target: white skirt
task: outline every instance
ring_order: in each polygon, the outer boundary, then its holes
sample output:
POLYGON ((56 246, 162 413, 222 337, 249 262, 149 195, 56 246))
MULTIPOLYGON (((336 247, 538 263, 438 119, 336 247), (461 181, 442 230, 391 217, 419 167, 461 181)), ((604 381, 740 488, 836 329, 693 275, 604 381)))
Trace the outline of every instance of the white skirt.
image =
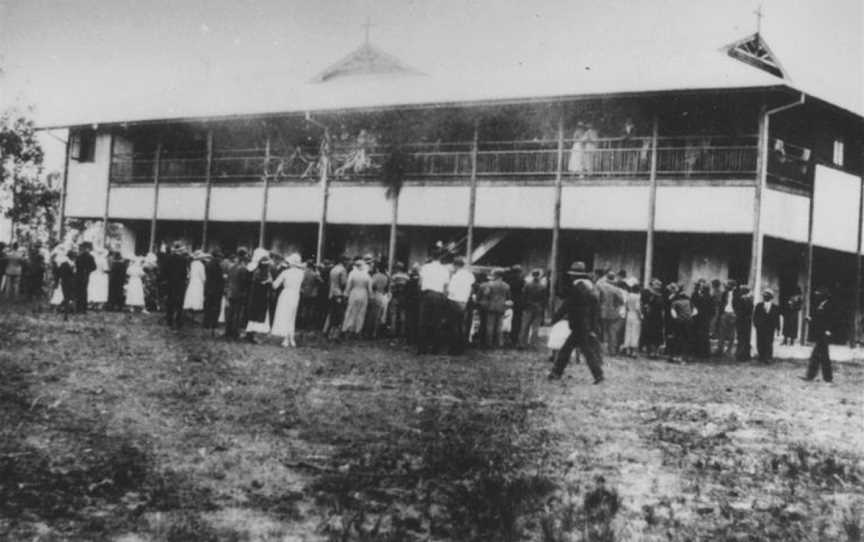
POLYGON ((98 270, 95 270, 89 274, 87 295, 88 294, 88 303, 107 303, 108 299, 108 293, 109 283, 108 274, 98 270))
POLYGON ((269 311, 268 311, 265 317, 265 322, 255 322, 251 321, 247 323, 246 331, 247 333, 251 332, 258 333, 265 333, 265 334, 270 332, 269 311))

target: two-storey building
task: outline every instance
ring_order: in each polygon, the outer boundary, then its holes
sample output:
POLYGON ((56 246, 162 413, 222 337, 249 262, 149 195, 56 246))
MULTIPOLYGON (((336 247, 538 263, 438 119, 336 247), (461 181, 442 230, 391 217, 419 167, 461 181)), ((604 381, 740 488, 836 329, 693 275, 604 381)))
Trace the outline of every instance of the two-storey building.
POLYGON ((575 258, 599 268, 624 269, 632 276, 690 283, 697 278, 730 278, 776 289, 781 300, 796 288, 822 284, 832 287, 847 311, 847 332, 858 307, 861 241, 862 116, 805 92, 793 84, 761 36, 756 33, 727 47, 648 65, 574 66, 559 73, 431 76, 367 44, 301 85, 275 88, 249 81, 241 102, 225 100, 219 89, 208 89, 185 104, 112 118, 89 118, 71 125, 63 205, 64 217, 117 223, 115 243, 128 253, 143 254, 180 237, 196 247, 261 246, 320 258, 371 253, 410 263, 422 261, 435 241, 450 243, 477 263, 545 268, 556 276, 575 258))

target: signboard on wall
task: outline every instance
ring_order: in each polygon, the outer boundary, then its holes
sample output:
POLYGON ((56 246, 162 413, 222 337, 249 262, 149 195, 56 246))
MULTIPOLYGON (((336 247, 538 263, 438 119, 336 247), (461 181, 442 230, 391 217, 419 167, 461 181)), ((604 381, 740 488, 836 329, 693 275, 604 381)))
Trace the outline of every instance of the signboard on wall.
POLYGON ((818 246, 851 253, 857 253, 859 226, 859 209, 861 194, 861 179, 854 175, 821 165, 817 165, 814 178, 813 243, 818 246))

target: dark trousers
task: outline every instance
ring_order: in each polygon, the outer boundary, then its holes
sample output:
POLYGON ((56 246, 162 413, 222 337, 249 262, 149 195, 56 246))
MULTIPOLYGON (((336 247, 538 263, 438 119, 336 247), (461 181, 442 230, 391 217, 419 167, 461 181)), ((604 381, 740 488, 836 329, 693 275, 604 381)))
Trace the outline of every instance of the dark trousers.
POLYGON ((537 340, 539 328, 542 322, 544 311, 542 307, 525 306, 522 312, 519 337, 518 345, 523 348, 531 346, 533 341, 537 340))
POLYGON ((226 304, 225 319, 225 337, 235 339, 239 338, 240 332, 245 328, 246 312, 246 302, 244 298, 228 299, 226 304))
POLYGON ((740 317, 740 316, 736 318, 736 360, 741 361, 749 361, 751 358, 751 347, 750 343, 752 330, 751 331, 752 321, 750 318, 740 317))
POLYGON ((494 348, 502 346, 502 320, 505 313, 492 311, 484 311, 484 315, 483 319, 484 325, 484 340, 483 344, 487 347, 494 348))
POLYGON ((335 335, 340 332, 343 321, 346 308, 346 298, 343 296, 336 296, 329 299, 328 304, 328 315, 324 327, 324 332, 330 335, 335 335))
POLYGON ((466 316, 466 304, 448 300, 448 310, 447 323, 448 333, 449 353, 456 355, 463 353, 467 344, 467 337, 466 316))
POLYGON ((822 377, 824 382, 831 382, 833 379, 833 374, 829 351, 829 344, 826 337, 818 337, 812 351, 806 375, 807 380, 811 380, 815 378, 821 368, 822 377))
POLYGON ((447 300, 443 293, 426 290, 421 293, 417 339, 418 353, 436 352, 441 342, 441 329, 445 314, 447 300))
POLYGON ((595 381, 603 378, 601 344, 595 333, 579 334, 572 331, 559 351, 558 351, 552 371, 552 375, 556 377, 560 377, 569 363, 573 350, 578 347, 583 353, 590 371, 595 381))
POLYGON ((166 322, 169 327, 180 329, 183 323, 183 306, 184 288, 169 287, 166 292, 166 322))
POLYGON ((623 328, 623 319, 619 317, 607 319, 607 318, 602 319, 604 339, 607 347, 607 352, 609 355, 613 355, 617 354, 619 346, 619 336, 620 332, 623 328))
POLYGON ((75 310, 79 313, 86 313, 88 306, 87 296, 88 284, 86 279, 83 281, 79 280, 76 284, 75 289, 75 310))
POLYGON ((221 307, 222 296, 221 292, 205 293, 204 304, 203 328, 208 329, 215 329, 218 324, 218 320, 221 307))
POLYGON ((770 362, 773 358, 773 329, 765 330, 758 330, 757 328, 756 334, 757 352, 759 361, 764 362, 770 362))

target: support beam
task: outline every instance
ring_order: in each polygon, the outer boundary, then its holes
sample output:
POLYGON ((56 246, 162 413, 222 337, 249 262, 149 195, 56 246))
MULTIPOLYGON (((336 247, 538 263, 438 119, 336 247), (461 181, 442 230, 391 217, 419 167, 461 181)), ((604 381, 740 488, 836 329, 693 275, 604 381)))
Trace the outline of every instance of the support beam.
POLYGON ((388 252, 388 273, 392 276, 396 260, 397 231, 398 219, 398 210, 400 194, 397 192, 392 195, 391 202, 391 211, 392 213, 390 226, 388 252))
POLYGON ((69 171, 69 165, 71 158, 70 154, 71 146, 71 139, 72 135, 71 130, 67 132, 65 147, 65 157, 63 174, 61 187, 59 207, 59 228, 58 233, 59 237, 58 242, 63 243, 65 236, 65 229, 66 211, 65 211, 67 196, 68 177, 69 171))
POLYGON ((267 211, 269 196, 270 172, 271 137, 268 132, 265 143, 265 155, 262 180, 263 180, 263 185, 262 204, 258 244, 259 247, 264 247, 265 243, 267 216, 267 211))
POLYGON ((476 206, 477 174, 477 167, 479 147, 479 120, 475 120, 473 139, 471 153, 471 173, 469 189, 469 201, 468 218, 466 242, 466 262, 469 266, 473 263, 474 235, 474 229, 476 206))
POLYGON ((808 317, 810 316, 812 292, 814 244, 813 243, 813 226, 814 210, 815 182, 811 192, 809 201, 808 220, 808 236, 806 254, 806 276, 803 294, 803 313, 801 333, 799 335, 801 344, 805 345, 809 337, 809 322, 808 317))
POLYGON ((855 347, 858 342, 859 334, 859 316, 861 308, 862 249, 862 222, 864 222, 864 177, 862 175, 859 190, 860 194, 857 238, 856 269, 854 292, 854 312, 851 321, 852 327, 850 335, 850 347, 855 347))
POLYGON ((112 177, 114 161, 115 138, 113 133, 109 133, 110 140, 109 145, 109 160, 104 202, 103 227, 102 246, 107 248, 108 232, 108 225, 110 210, 110 201, 112 177))
POLYGON ((206 140, 205 191, 204 214, 202 225, 202 238, 201 249, 207 252, 209 219, 210 215, 210 206, 212 186, 213 141, 213 131, 211 127, 207 133, 206 140))
POLYGON ((560 233, 562 199, 564 154, 564 115, 563 108, 559 116, 557 139, 557 155, 555 181, 555 194, 554 198, 552 235, 550 251, 549 272, 548 313, 550 317, 554 314, 556 295, 558 288, 559 276, 559 255, 560 233))
POLYGON ((154 187, 153 198, 153 207, 150 232, 149 248, 149 252, 154 253, 155 249, 159 200, 160 176, 160 166, 163 147, 161 139, 157 144, 154 160, 153 171, 153 183, 154 187))
POLYGON ((329 130, 325 127, 320 148, 319 164, 320 184, 322 201, 321 214, 319 220, 316 253, 316 265, 320 265, 323 260, 323 255, 325 251, 327 218, 329 198, 329 176, 331 143, 329 130))
POLYGON ((648 288, 653 276, 653 264, 655 249, 656 200, 657 192, 657 163, 658 151, 659 117, 655 111, 652 121, 652 131, 649 178, 649 196, 648 223, 646 233, 646 242, 643 283, 644 287, 648 288))
POLYGON ((758 133, 757 176, 754 188, 753 235, 751 249, 750 283, 754 299, 759 300, 762 280, 762 265, 764 246, 764 237, 762 216, 763 212, 763 193, 765 189, 767 178, 767 163, 769 143, 769 117, 764 104, 759 112, 758 133))

